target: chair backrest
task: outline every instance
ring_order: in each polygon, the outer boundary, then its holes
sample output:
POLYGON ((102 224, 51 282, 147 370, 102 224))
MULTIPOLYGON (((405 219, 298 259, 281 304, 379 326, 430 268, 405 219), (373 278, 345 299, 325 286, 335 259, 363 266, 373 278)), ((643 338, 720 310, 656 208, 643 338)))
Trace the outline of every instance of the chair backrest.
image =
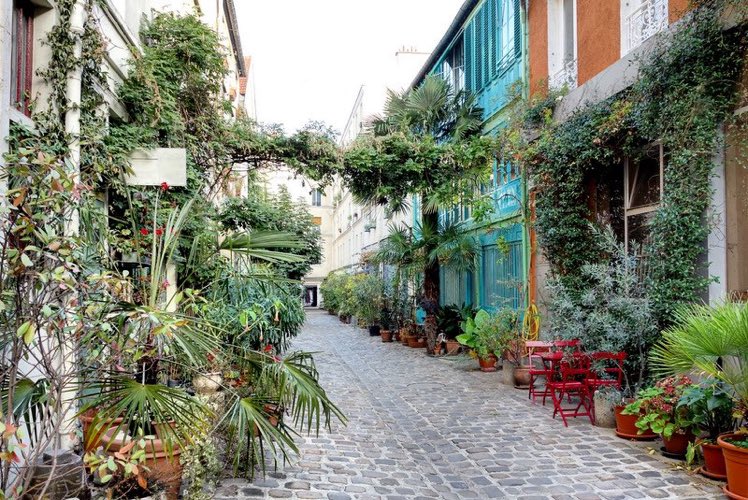
POLYGON ((590 365, 590 378, 599 378, 600 370, 611 376, 618 381, 619 385, 623 382, 623 364, 627 356, 626 352, 596 352, 589 355, 594 364, 599 364, 602 366, 596 366, 590 365))
POLYGON ((578 339, 574 339, 570 340, 557 340, 553 341, 553 347, 560 349, 565 349, 570 348, 574 350, 580 350, 581 346, 581 341, 578 339))
POLYGON ((588 376, 590 369, 590 358, 587 354, 577 351, 567 354, 565 354, 559 366, 560 378, 564 381, 570 381, 580 377, 584 378, 588 376))
POLYGON ((542 360, 540 353, 546 352, 550 352, 554 344, 548 342, 538 341, 525 341, 525 348, 528 354, 528 362, 530 366, 543 366, 542 360))

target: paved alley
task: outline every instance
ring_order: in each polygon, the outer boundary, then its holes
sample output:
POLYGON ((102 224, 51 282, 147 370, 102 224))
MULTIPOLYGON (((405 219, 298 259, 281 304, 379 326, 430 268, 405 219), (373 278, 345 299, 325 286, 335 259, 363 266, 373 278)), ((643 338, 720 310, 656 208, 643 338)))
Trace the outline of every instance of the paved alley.
POLYGON ((648 451, 660 443, 630 443, 617 438, 611 430, 592 427, 587 419, 572 420, 568 429, 551 417, 551 407, 531 404, 525 392, 501 384, 501 373, 482 373, 474 369, 475 361, 451 358, 429 359, 422 350, 411 349, 396 343, 385 344, 361 329, 341 324, 337 318, 322 311, 309 312, 307 322, 294 347, 315 352, 323 384, 350 420, 346 427, 334 423, 332 433, 323 432, 318 438, 306 438, 301 444, 302 453, 299 462, 251 483, 244 480, 225 480, 219 489, 216 498, 326 498, 332 500, 380 498, 393 499, 439 498, 595 499, 642 498, 722 498, 718 485, 677 468, 680 463, 648 451))

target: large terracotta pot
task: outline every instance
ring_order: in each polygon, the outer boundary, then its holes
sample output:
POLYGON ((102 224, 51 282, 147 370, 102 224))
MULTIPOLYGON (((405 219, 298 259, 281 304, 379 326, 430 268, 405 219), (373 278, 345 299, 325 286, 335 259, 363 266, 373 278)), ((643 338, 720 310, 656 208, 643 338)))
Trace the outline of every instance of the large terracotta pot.
POLYGON ((748 448, 741 448, 725 440, 728 439, 735 439, 742 440, 747 438, 743 435, 733 434, 729 434, 718 437, 718 443, 722 450, 725 460, 727 480, 726 493, 732 498, 748 497, 748 448))
POLYGON ((493 372, 497 370, 495 365, 498 361, 498 359, 495 355, 491 354, 485 357, 478 357, 479 366, 481 371, 486 372, 493 372))
POLYGON ((79 416, 79 419, 82 425, 83 441, 84 451, 92 451, 97 449, 101 444, 101 438, 103 434, 113 427, 116 428, 121 426, 124 418, 119 418, 113 419, 100 427, 96 433, 92 427, 94 420, 96 414, 94 410, 89 410, 84 414, 79 416))
POLYGON ((702 454, 704 458, 704 465, 701 470, 702 474, 713 479, 725 480, 727 474, 725 460, 722 449, 718 444, 713 444, 705 442, 701 444, 702 454))
POLYGON ((616 433, 619 437, 626 439, 639 440, 652 440, 658 437, 650 429, 639 434, 639 429, 635 426, 640 415, 627 415, 621 414, 626 405, 619 405, 615 407, 616 433))
MULTIPOLYGON (((165 488, 168 500, 177 500, 182 482, 182 466, 180 462, 181 449, 175 442, 170 453, 167 448, 165 442, 159 439, 146 440, 145 451, 147 457, 144 464, 148 469, 146 473, 147 477, 165 488)), ((119 452, 132 438, 123 438, 121 433, 115 433, 116 429, 110 429, 102 436, 101 441, 107 454, 114 456, 114 453, 119 452)))
POLYGON ((408 346, 412 348, 423 348, 427 347, 427 343, 425 339, 418 339, 420 338, 414 336, 410 336, 409 338, 408 336, 408 346))
POLYGON ((393 338, 392 332, 389 330, 381 330, 380 333, 382 341, 383 342, 392 342, 393 338))
POLYGON ((695 441, 695 435, 689 431, 684 433, 674 432, 670 438, 666 438, 662 436, 664 447, 666 452, 673 455, 680 455, 685 456, 689 443, 695 441))
POLYGON ((455 355, 459 353, 461 348, 461 344, 458 342, 454 340, 447 340, 446 343, 446 354, 449 355, 455 355))
POLYGON ((530 382, 530 377, 529 366, 525 365, 520 365, 514 367, 514 387, 520 389, 528 389, 530 382))

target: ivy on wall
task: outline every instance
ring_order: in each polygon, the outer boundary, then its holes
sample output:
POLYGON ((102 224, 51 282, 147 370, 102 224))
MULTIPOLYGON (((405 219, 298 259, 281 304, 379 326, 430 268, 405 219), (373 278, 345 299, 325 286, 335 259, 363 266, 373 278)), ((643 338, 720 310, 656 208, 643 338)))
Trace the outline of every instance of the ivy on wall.
POLYGON ((523 113, 523 119, 505 133, 505 147, 528 168, 536 193, 536 227, 539 243, 554 272, 565 284, 582 293, 587 284, 580 272, 582 264, 598 261, 601 257, 589 226, 590 214, 586 181, 592 176, 622 163, 624 157, 636 157, 646 145, 660 141, 665 153, 664 193, 660 206, 651 222, 649 294, 661 324, 667 324, 674 310, 682 303, 698 300, 710 280, 700 265, 710 227, 705 219, 712 193, 710 183, 714 167, 714 155, 720 143, 720 127, 730 116, 736 100, 736 85, 742 70, 746 47, 746 28, 744 24, 729 30, 723 29, 724 14, 732 7, 732 15, 741 18, 746 7, 736 0, 714 0, 700 3, 680 22, 673 35, 659 37, 654 50, 642 62, 639 80, 629 89, 605 101, 586 107, 561 124, 551 119, 556 98, 539 100, 523 113), (522 128, 537 129, 538 138, 532 141, 523 140, 522 128))

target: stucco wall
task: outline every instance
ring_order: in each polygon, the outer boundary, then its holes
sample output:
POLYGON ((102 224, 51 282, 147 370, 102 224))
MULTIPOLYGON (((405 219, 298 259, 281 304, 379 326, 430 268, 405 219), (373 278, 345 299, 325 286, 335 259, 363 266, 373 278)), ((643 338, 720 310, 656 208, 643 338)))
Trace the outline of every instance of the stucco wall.
POLYGON ((577 0, 577 43, 578 65, 578 84, 581 85, 613 63, 620 57, 621 32, 620 27, 620 3, 615 1, 577 0))
POLYGON ((534 95, 547 92, 548 64, 548 34, 547 1, 531 1, 529 7, 527 17, 528 21, 529 53, 529 73, 530 95, 534 95))

